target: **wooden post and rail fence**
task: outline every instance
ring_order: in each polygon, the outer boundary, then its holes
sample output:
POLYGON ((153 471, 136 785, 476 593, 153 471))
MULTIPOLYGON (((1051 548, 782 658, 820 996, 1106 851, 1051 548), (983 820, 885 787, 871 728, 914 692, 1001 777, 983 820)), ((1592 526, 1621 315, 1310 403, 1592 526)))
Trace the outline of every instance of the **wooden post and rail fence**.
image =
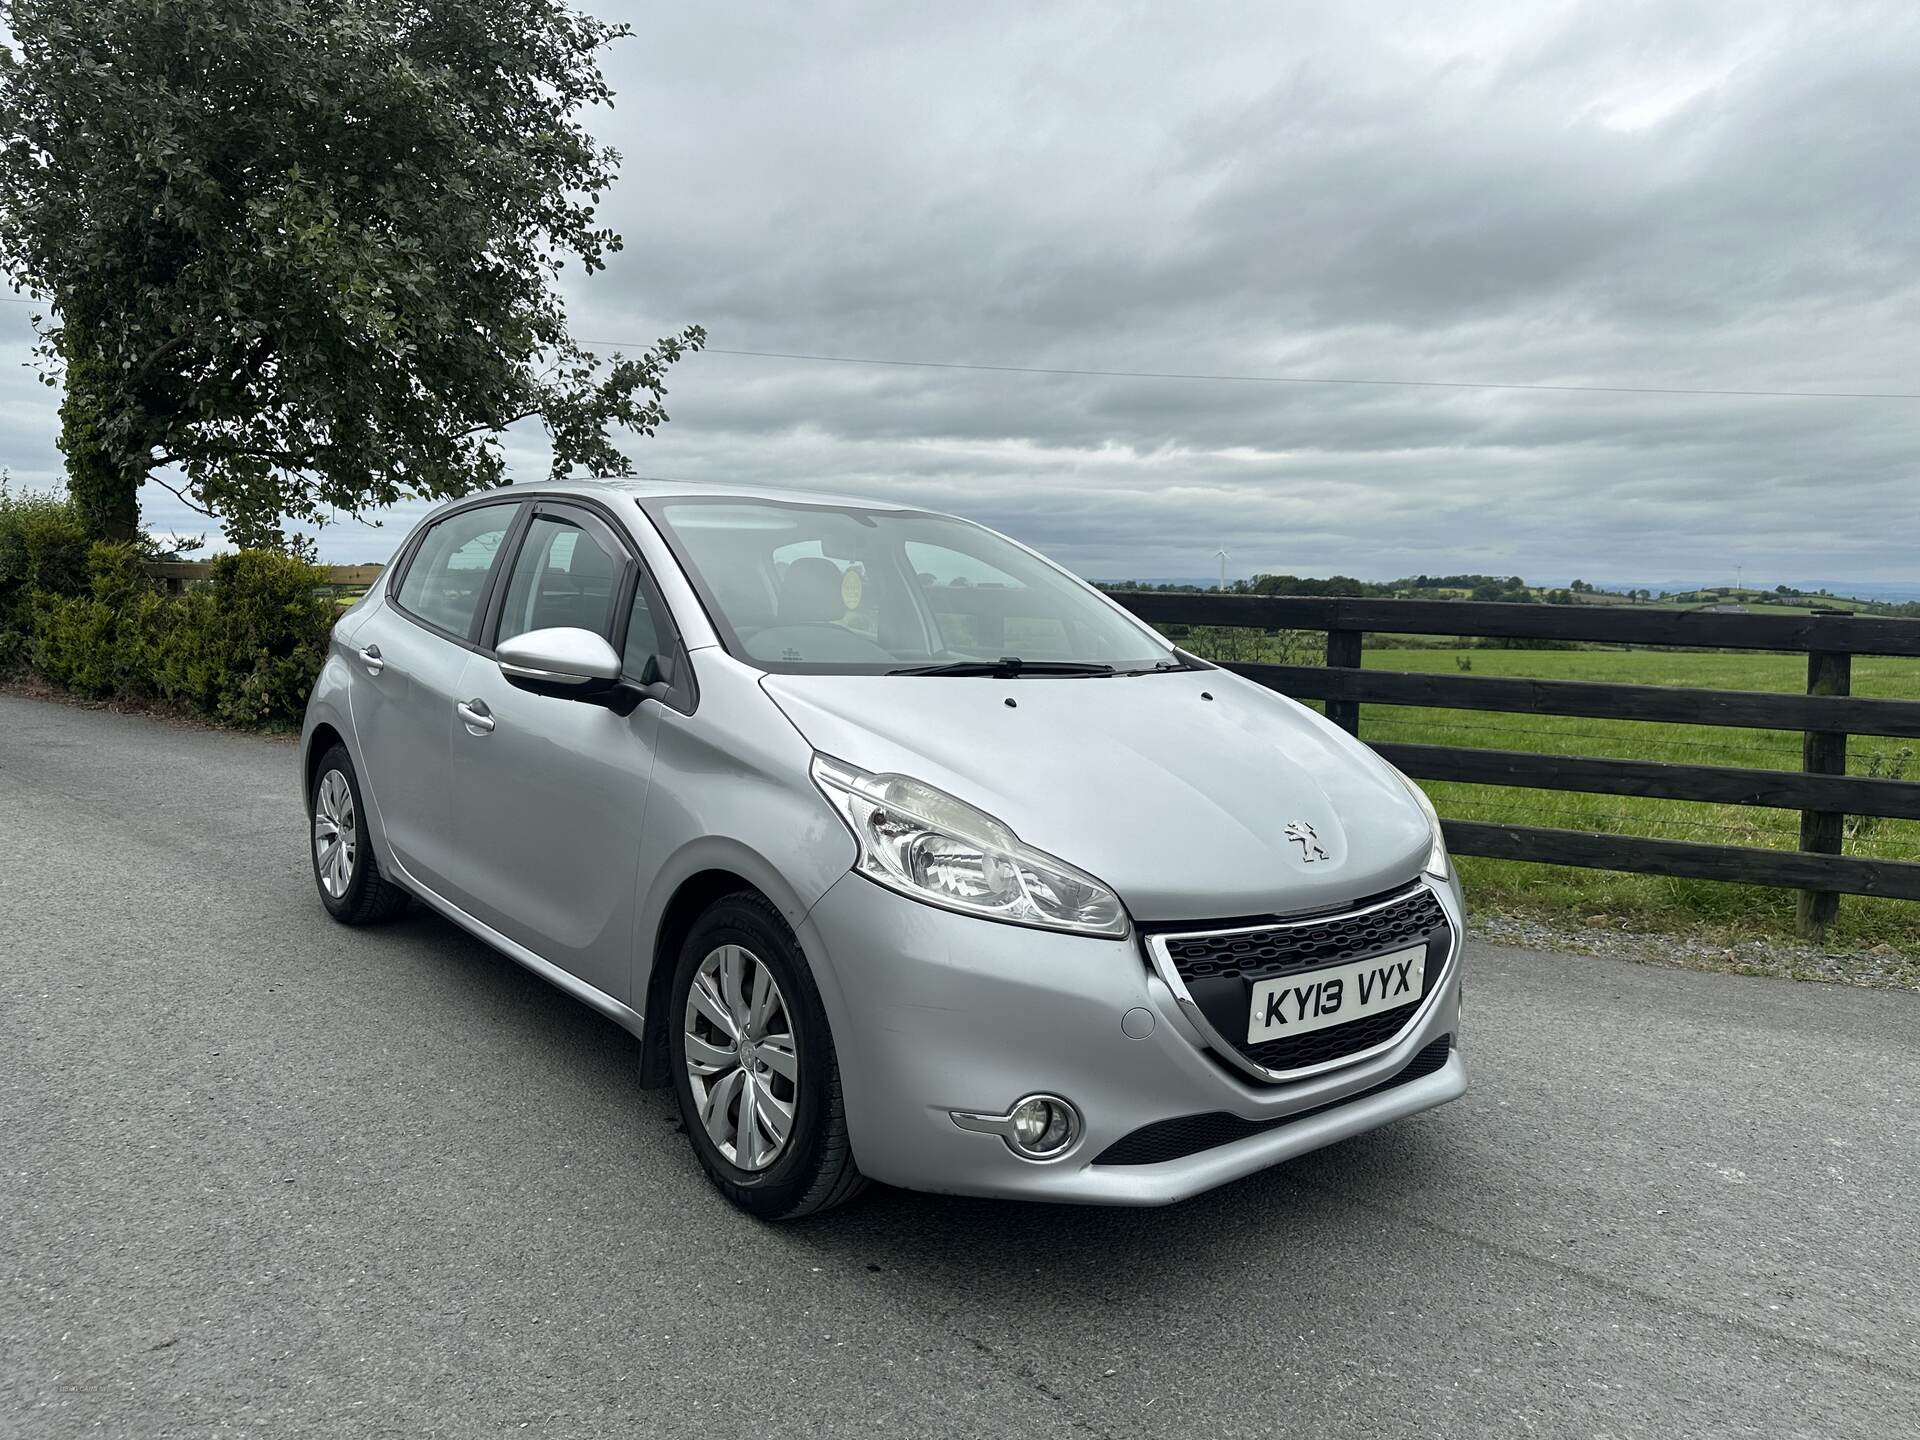
MULTIPOLYGON (((1405 743, 1377 743, 1376 750, 1414 779, 1795 810, 1800 813, 1799 846, 1793 850, 1457 819, 1442 821, 1449 845, 1457 854, 1797 889, 1800 931, 1815 939, 1833 922, 1842 893, 1920 900, 1920 863, 1844 855, 1847 816, 1920 820, 1920 781, 1847 775, 1848 736, 1871 735, 1920 740, 1920 701, 1858 697, 1849 693, 1854 654, 1920 658, 1920 621, 1831 613, 1806 616, 1669 611, 1652 608, 1114 591, 1113 598, 1155 626, 1220 626, 1325 633, 1324 666, 1237 663, 1226 667, 1293 698, 1323 701, 1330 720, 1358 736, 1363 704, 1798 731, 1803 737, 1800 771, 1405 743), (1369 633, 1800 653, 1808 657, 1805 694, 1365 669, 1363 639, 1369 633)), ((155 562, 148 571, 170 591, 208 578, 210 562, 155 562)), ((376 582, 382 565, 322 567, 335 590, 363 589, 376 582)))
POLYGON ((1848 815, 1920 820, 1920 782, 1846 774, 1849 735, 1920 738, 1920 701, 1858 697, 1849 694, 1853 655, 1920 657, 1920 622, 1838 613, 1803 615, 1727 614, 1626 607, 1116 591, 1112 598, 1156 626, 1231 626, 1326 633, 1326 665, 1231 664, 1226 667, 1293 698, 1323 701, 1332 721, 1358 736, 1362 703, 1793 731, 1804 735, 1800 771, 1537 753, 1444 745, 1380 743, 1376 750, 1414 779, 1798 810, 1801 818, 1797 851, 1480 821, 1444 819, 1447 842, 1457 854, 1797 889, 1800 931, 1818 939, 1834 919, 1842 893, 1920 900, 1920 863, 1842 854, 1848 815), (1369 633, 1786 652, 1808 657, 1805 694, 1364 669, 1362 640, 1369 633))

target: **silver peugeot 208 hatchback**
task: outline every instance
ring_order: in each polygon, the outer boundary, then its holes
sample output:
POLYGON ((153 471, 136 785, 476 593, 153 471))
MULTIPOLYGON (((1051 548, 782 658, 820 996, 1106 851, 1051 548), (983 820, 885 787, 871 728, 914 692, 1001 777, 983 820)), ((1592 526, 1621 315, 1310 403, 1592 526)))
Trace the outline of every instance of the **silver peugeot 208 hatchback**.
POLYGON ((1165 1203, 1460 1096, 1461 899, 1431 806, 1407 779, 1315 712, 1179 650, 1092 588, 1006 536, 920 509, 793 493, 630 483, 516 485, 442 506, 413 531, 379 585, 340 619, 305 719, 302 753, 319 898, 338 921, 364 924, 417 899, 638 1035, 643 1080, 673 1087, 699 1162, 730 1201, 764 1218, 796 1217, 846 1200, 867 1178, 929 1191, 1097 1203, 1165 1203))

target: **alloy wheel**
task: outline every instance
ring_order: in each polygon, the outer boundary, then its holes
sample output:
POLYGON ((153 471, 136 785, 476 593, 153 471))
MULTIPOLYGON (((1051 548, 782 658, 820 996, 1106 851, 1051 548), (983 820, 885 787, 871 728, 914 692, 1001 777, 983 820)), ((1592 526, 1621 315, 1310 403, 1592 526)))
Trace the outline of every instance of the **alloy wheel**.
POLYGON ((720 1155, 742 1171, 757 1172, 772 1166, 784 1152, 792 1133, 799 1082, 799 1062, 792 1022, 784 994, 769 967, 745 947, 728 943, 711 950, 700 964, 689 987, 684 1020, 685 1064, 697 1117, 720 1155))
POLYGON ((329 770, 323 777, 315 793, 313 837, 317 876, 327 895, 336 900, 343 897, 352 882, 357 854, 357 817, 351 788, 344 774, 337 770, 329 770))

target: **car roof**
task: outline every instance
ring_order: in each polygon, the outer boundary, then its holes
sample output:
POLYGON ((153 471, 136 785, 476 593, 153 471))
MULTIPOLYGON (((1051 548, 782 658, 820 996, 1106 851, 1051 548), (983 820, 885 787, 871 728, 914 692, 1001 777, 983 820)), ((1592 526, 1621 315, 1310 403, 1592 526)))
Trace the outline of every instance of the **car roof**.
POLYGON ((613 478, 516 483, 493 492, 505 496, 541 493, 595 495, 605 496, 610 492, 623 493, 641 500, 659 498, 686 498, 781 502, 898 511, 920 510, 924 507, 848 495, 780 487, 672 480, 651 477, 613 478))

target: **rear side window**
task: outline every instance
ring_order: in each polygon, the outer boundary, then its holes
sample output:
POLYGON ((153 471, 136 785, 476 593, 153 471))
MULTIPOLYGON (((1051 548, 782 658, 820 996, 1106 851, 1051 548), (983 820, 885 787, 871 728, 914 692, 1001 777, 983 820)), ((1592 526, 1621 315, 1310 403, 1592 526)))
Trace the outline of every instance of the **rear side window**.
POLYGON ((434 524, 426 533, 401 582, 397 596, 398 605, 418 618, 462 638, 471 634, 490 572, 518 507, 502 503, 460 512, 434 524))

